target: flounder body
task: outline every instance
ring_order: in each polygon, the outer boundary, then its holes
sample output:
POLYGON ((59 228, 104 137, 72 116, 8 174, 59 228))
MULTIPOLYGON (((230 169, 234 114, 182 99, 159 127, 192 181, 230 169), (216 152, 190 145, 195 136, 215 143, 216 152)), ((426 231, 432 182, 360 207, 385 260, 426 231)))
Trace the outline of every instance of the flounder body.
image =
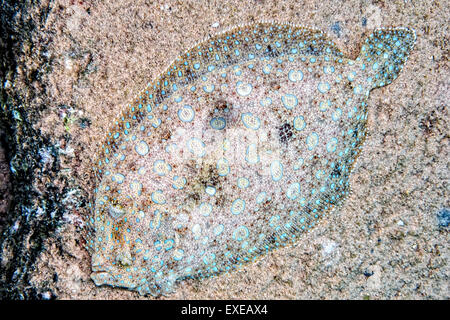
POLYGON ((108 285, 127 288, 145 294, 160 295, 172 292, 176 282, 189 278, 203 278, 233 270, 275 248, 295 243, 324 216, 343 202, 349 191, 349 174, 364 141, 367 118, 367 101, 370 90, 389 84, 398 76, 415 41, 415 32, 405 28, 381 29, 374 32, 365 42, 356 61, 346 58, 322 32, 287 24, 263 23, 240 27, 217 35, 197 45, 179 57, 155 81, 151 83, 114 124, 99 154, 95 170, 97 181, 92 225, 94 230, 89 245, 92 250, 92 278, 97 285, 108 285))

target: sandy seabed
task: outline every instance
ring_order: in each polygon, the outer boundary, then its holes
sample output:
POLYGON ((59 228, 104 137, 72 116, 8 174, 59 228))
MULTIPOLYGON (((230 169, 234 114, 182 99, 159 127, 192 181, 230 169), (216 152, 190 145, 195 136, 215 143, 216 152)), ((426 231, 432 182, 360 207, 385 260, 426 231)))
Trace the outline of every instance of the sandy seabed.
MULTIPOLYGON (((239 24, 267 20, 290 22, 324 30, 346 55, 355 58, 364 39, 377 27, 404 26, 416 30, 417 43, 398 79, 392 84, 372 92, 369 101, 368 133, 364 149, 351 175, 352 193, 341 208, 302 238, 296 247, 280 249, 240 271, 205 280, 182 282, 175 293, 163 299, 449 299, 448 181, 449 177, 448 103, 449 99, 449 3, 445 1, 271 1, 267 0, 235 1, 42 1, 29 9, 31 18, 40 21, 29 43, 24 43, 13 85, 8 84, 8 90, 23 90, 27 86, 42 88, 39 95, 28 99, 27 109, 39 108, 44 101, 46 106, 34 123, 34 128, 58 146, 62 175, 70 176, 70 185, 89 193, 92 186, 91 162, 111 122, 138 93, 182 52, 212 34, 239 24), (40 73, 39 79, 29 82, 26 75, 34 68, 40 73), (45 18, 33 14, 43 7, 48 8, 45 18), (45 68, 39 60, 45 56, 45 68)), ((43 298, 52 296, 61 299, 147 299, 133 292, 107 287, 96 287, 90 279, 90 257, 84 248, 80 229, 89 208, 70 205, 53 236, 48 237, 30 273, 30 285, 41 289, 43 298)))

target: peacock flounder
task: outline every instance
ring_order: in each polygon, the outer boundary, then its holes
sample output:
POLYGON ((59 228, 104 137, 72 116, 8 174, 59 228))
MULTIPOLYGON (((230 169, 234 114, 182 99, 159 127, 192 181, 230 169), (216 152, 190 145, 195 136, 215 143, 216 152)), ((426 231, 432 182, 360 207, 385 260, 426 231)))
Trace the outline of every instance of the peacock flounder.
POLYGON ((342 204, 349 191, 349 174, 364 141, 367 118, 367 100, 372 89, 388 85, 398 76, 415 42, 415 32, 406 28, 377 29, 364 43, 356 60, 347 59, 322 32, 289 24, 259 23, 239 27, 219 34, 200 43, 180 56, 154 81, 141 94, 114 123, 99 153, 95 170, 97 182, 91 222, 93 230, 88 245, 92 253, 92 278, 96 284, 128 288, 143 294, 161 295, 172 292, 176 283, 184 279, 209 277, 236 269, 275 248, 293 244, 336 206, 342 204))

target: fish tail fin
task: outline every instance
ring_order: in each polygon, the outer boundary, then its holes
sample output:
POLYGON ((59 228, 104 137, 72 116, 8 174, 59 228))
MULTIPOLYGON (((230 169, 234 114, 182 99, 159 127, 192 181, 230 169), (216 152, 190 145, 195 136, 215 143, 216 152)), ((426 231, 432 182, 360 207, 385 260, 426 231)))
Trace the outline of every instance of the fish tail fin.
POLYGON ((358 58, 360 61, 362 68, 366 70, 368 79, 372 84, 372 89, 387 85, 397 78, 407 60, 408 57, 414 46, 416 39, 416 35, 414 30, 407 28, 397 27, 399 28, 381 29, 377 29, 365 40, 358 58))

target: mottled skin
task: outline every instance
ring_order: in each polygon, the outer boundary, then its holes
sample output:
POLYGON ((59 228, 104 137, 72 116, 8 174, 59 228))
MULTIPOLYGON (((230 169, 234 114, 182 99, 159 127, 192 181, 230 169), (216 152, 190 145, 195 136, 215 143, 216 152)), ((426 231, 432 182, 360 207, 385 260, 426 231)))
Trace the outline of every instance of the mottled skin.
POLYGON ((151 84, 114 124, 99 154, 96 171, 98 182, 95 192, 94 216, 91 220, 94 231, 89 244, 92 251, 92 277, 96 284, 124 287, 145 294, 161 295, 172 292, 175 282, 187 278, 202 278, 233 270, 275 248, 294 243, 321 218, 343 202, 349 191, 349 175, 364 141, 367 116, 366 102, 372 89, 388 84, 397 77, 415 41, 415 32, 402 28, 378 30, 365 41, 358 58, 354 61, 347 58, 319 31, 288 25, 265 23, 235 28, 204 41, 181 56, 151 84))

